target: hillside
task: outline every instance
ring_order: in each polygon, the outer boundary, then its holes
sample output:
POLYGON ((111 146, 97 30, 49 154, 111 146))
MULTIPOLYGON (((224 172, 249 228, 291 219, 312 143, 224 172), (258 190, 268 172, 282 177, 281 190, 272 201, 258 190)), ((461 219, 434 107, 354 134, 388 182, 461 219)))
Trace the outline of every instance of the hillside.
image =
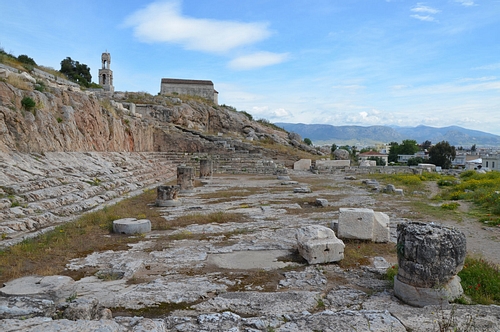
POLYGON ((434 143, 442 141, 448 141, 451 145, 468 147, 474 144, 478 146, 500 146, 500 136, 495 135, 484 132, 453 126, 438 128, 426 126, 408 127, 372 126, 365 127, 361 126, 336 126, 321 124, 311 124, 275 123, 279 126, 288 131, 295 132, 304 137, 308 137, 317 145, 334 143, 341 146, 345 144, 362 146, 379 143, 400 142, 405 139, 413 139, 420 143, 428 140, 434 143))
POLYGON ((53 74, 36 68, 29 70, 21 66, 14 67, 0 63, 0 152, 8 153, 14 151, 25 153, 66 152, 196 152, 227 151, 227 147, 236 150, 258 151, 272 157, 275 151, 289 150, 291 155, 281 154, 284 158, 298 159, 292 155, 300 150, 310 153, 317 153, 315 150, 290 137, 287 132, 266 122, 253 121, 245 113, 228 106, 217 105, 203 98, 187 96, 153 96, 147 93, 117 92, 111 95, 102 91, 81 89, 78 85, 53 74))

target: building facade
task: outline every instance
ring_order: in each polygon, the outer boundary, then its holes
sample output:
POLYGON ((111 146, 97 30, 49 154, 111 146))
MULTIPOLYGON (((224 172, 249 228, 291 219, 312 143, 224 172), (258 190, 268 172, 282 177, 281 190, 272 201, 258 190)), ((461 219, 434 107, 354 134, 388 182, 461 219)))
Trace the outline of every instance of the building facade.
POLYGON ((187 95, 198 96, 212 101, 216 104, 218 104, 218 92, 214 89, 214 85, 212 81, 206 80, 172 79, 174 78, 163 78, 161 81, 161 85, 160 94, 164 95, 171 94, 187 95))

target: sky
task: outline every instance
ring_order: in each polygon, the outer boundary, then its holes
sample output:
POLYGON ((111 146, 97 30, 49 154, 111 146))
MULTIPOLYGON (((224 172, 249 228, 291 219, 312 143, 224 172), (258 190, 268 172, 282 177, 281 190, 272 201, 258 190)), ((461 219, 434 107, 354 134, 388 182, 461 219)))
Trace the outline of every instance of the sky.
POLYGON ((443 0, 437 1, 377 0, 179 0, 154 1, 94 0, 79 1, 57 0, 0 0, 0 48, 16 56, 26 54, 39 64, 59 70, 61 61, 67 57, 90 66, 93 81, 97 83, 102 53, 108 51, 111 55, 115 91, 142 91, 158 95, 162 78, 211 80, 219 94, 219 103, 250 113, 256 119, 294 123, 368 126, 373 125, 408 126, 426 125, 436 127, 455 125, 500 135, 500 0, 443 0))

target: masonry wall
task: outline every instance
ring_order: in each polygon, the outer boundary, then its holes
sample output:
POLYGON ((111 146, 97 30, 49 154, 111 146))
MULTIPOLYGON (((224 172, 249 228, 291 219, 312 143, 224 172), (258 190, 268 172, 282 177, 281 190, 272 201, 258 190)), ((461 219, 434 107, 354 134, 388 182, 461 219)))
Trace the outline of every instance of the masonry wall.
POLYGON ((204 85, 200 84, 185 84, 165 83, 161 83, 161 89, 160 94, 171 94, 173 93, 190 95, 202 97, 216 102, 214 96, 215 94, 213 85, 208 84, 204 85))

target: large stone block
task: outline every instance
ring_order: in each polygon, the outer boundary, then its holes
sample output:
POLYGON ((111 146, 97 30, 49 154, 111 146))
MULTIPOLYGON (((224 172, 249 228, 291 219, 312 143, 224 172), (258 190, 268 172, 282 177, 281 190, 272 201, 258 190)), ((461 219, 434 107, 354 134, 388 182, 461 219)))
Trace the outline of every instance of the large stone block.
POLYGON ((309 264, 314 264, 334 262, 342 260, 344 257, 344 248, 345 246, 342 240, 338 239, 333 231, 329 228, 317 225, 312 225, 298 229, 296 235, 299 253, 303 258, 307 260, 309 264))
POLYGON ((300 159, 300 160, 295 162, 294 165, 294 170, 309 170, 311 166, 311 159, 300 159))
POLYGON ((374 220, 373 229, 372 242, 389 242, 390 236, 390 232, 389 225, 390 219, 388 215, 384 213, 380 212, 374 212, 374 220))
POLYGON ((368 240, 372 240, 373 235, 374 221, 375 218, 373 209, 359 208, 339 208, 340 212, 338 226, 338 234, 339 238, 368 240))
POLYGON ((420 307, 424 307, 430 305, 434 305, 442 307, 449 306, 449 302, 451 302, 463 295, 463 290, 460 281, 460 277, 456 276, 446 283, 438 287, 430 288, 425 288, 409 285, 400 281, 396 275, 394 278, 394 295, 404 302, 413 306, 420 307))
POLYGON ((113 232, 122 234, 126 234, 130 235, 135 234, 142 234, 147 233, 151 231, 151 224, 150 220, 146 219, 142 219, 138 220, 135 218, 126 218, 113 221, 113 232))

